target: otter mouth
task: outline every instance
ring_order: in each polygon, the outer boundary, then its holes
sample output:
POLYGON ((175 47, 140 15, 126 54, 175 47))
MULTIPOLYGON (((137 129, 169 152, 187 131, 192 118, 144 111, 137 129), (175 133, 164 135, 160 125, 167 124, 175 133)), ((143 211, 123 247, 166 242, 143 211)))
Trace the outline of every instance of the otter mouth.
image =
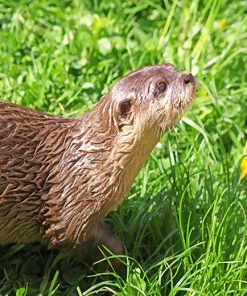
POLYGON ((172 101, 173 108, 182 113, 186 111, 191 105, 195 98, 196 86, 197 85, 193 85, 191 89, 184 89, 179 93, 176 94, 176 99, 172 101))

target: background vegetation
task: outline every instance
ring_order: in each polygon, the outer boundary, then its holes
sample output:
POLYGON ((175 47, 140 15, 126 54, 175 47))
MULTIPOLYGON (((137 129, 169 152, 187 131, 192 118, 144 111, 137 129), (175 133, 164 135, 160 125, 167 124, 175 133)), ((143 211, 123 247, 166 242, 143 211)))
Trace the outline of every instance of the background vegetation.
POLYGON ((103 274, 95 276, 99 270, 97 265, 91 270, 79 263, 62 257, 58 254, 49 252, 38 245, 27 246, 17 245, 0 249, 0 295, 94 295, 98 294, 133 295, 247 295, 247 187, 246 179, 239 179, 239 165, 244 153, 247 138, 246 59, 247 1, 181 0, 176 1, 144 0, 109 1, 73 0, 26 1, 0 0, 0 96, 6 100, 44 111, 69 117, 74 117, 90 109, 115 81, 131 70, 146 65, 168 62, 175 64, 178 68, 192 71, 200 82, 195 104, 177 127, 165 135, 146 163, 127 198, 116 212, 112 213, 107 220, 124 242, 129 257, 126 280, 114 274, 110 277, 103 274))

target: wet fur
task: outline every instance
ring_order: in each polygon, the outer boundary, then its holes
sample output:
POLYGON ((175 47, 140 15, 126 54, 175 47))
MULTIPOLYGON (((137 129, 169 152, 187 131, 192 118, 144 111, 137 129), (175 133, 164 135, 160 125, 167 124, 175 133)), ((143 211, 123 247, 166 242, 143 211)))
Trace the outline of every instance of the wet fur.
POLYGON ((122 253, 122 244, 103 223, 103 219, 109 212, 117 207, 129 190, 141 167, 159 140, 162 133, 178 121, 187 107, 191 104, 194 94, 195 85, 193 81, 186 87, 183 82, 183 75, 189 74, 177 71, 171 64, 149 67, 133 72, 124 78, 111 89, 91 111, 85 114, 80 118, 71 120, 40 113, 33 110, 8 103, 0 100, 0 244, 5 245, 11 243, 39 241, 51 248, 56 248, 70 254, 80 256, 90 253, 92 249, 101 244, 105 245, 117 254, 122 253), (167 90, 161 94, 155 93, 156 83, 160 79, 167 82, 167 90))

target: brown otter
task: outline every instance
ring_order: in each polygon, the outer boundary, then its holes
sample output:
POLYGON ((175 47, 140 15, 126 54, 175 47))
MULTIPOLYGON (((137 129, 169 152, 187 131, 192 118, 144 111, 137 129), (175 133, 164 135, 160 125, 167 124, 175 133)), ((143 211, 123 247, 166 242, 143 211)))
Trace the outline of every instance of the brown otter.
POLYGON ((141 167, 163 133, 179 120, 183 113, 193 100, 195 91, 195 80, 191 73, 177 71, 170 63, 142 68, 131 73, 118 82, 100 101, 91 111, 76 119, 65 119, 37 112, 33 110, 5 102, 0 100, 0 244, 5 245, 11 243, 40 241, 51 248, 56 248, 68 253, 80 256, 90 253, 96 246, 103 244, 115 253, 122 254, 122 244, 103 223, 103 219, 109 212, 117 207, 129 190, 141 167))

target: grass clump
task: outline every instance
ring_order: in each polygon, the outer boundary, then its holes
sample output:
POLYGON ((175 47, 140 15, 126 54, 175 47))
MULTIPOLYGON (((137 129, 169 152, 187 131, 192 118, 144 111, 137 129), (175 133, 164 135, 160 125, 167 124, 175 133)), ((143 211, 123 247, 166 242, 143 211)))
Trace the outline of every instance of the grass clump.
POLYGON ((247 283, 246 247, 247 221, 246 217, 247 199, 246 178, 240 179, 239 166, 245 152, 247 123, 246 78, 246 3, 242 1, 162 1, 156 0, 124 1, 61 1, 57 0, 41 1, 1 1, 0 2, 0 96, 6 100, 58 115, 74 117, 90 109, 115 81, 131 70, 146 65, 168 62, 175 64, 178 68, 192 71, 197 77, 199 88, 194 106, 174 129, 164 136, 159 146, 155 149, 138 177, 127 198, 116 212, 106 218, 124 242, 128 253, 127 278, 123 279, 113 272, 112 277, 98 273, 97 265, 92 272, 77 262, 63 258, 58 254, 49 252, 38 245, 27 246, 19 245, 1 248, 0 273, 0 295, 94 295, 98 294, 131 295, 246 295, 247 283))

